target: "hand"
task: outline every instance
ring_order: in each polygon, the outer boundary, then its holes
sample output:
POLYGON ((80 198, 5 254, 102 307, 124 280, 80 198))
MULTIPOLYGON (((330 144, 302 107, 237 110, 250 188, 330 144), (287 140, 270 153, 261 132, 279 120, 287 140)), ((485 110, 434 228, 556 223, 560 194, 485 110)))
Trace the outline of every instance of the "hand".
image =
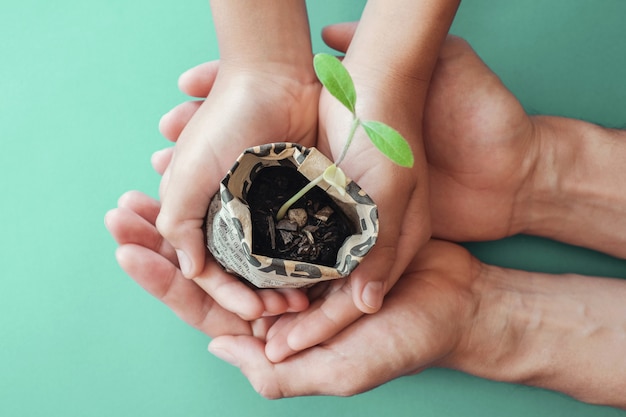
MULTIPOLYGON (((156 222, 159 231, 175 249, 181 270, 187 278, 196 277, 204 268, 206 249, 204 243, 202 225, 210 200, 217 191, 220 181, 242 151, 250 146, 278 141, 289 141, 309 145, 315 142, 317 126, 317 108, 320 87, 313 72, 311 46, 305 0, 258 0, 253 14, 249 12, 249 2, 245 0, 211 0, 211 8, 222 60, 219 70, 211 80, 211 93, 199 107, 182 132, 176 135, 177 142, 171 163, 164 174, 160 189, 162 206, 156 222)), ((209 293, 216 300, 246 318, 257 317, 268 312, 257 298, 252 304, 244 302, 255 297, 251 290, 233 277, 226 280, 215 279, 210 289, 217 291, 223 287, 231 288, 236 296, 226 300, 216 293, 209 293)))
MULTIPOLYGON (((223 308, 212 300, 201 287, 203 281, 212 279, 216 271, 211 271, 192 281, 184 278, 176 265, 177 261, 174 250, 159 234, 154 225, 155 220, 160 208, 158 202, 138 192, 129 192, 120 198, 119 207, 106 215, 107 226, 120 245, 117 252, 118 261, 127 273, 149 292, 166 304, 186 322, 212 337, 225 336, 250 336, 252 340, 243 340, 242 349, 248 349, 249 342, 254 346, 249 364, 260 354, 269 366, 261 344, 275 319, 267 318, 248 322, 223 308)), ((415 310, 411 316, 403 315, 416 326, 421 321, 424 325, 423 336, 413 338, 424 347, 423 361, 427 362, 440 357, 452 344, 439 323, 429 323, 432 317, 447 324, 451 331, 456 328, 463 304, 456 302, 444 302, 452 299, 447 292, 466 285, 465 263, 473 261, 463 249, 439 242, 433 242, 408 269, 400 283, 395 288, 381 313, 361 319, 373 320, 365 327, 360 321, 330 342, 332 346, 340 340, 338 347, 349 341, 354 351, 349 360, 342 365, 348 368, 358 365, 362 355, 375 353, 370 349, 362 349, 363 344, 370 345, 375 339, 384 342, 381 348, 387 349, 391 341, 381 336, 379 329, 393 330, 386 320, 397 321, 397 309, 403 309, 401 302, 421 307, 420 311, 429 311, 429 306, 436 306, 438 313, 434 315, 425 315, 415 310), (438 278, 429 270, 440 265, 450 266, 456 264, 449 258, 458 259, 459 275, 451 274, 449 282, 437 282, 438 278), (375 330, 376 337, 371 340, 360 340, 359 334, 375 330), (440 256, 435 256, 440 250, 447 248, 440 256)), ((342 389, 366 389, 406 372, 415 372, 419 368, 407 361, 406 368, 393 370, 376 376, 376 380, 358 379, 360 385, 352 388, 332 388, 335 384, 324 384, 329 393, 340 394, 342 389)), ((317 373, 301 380, 308 385, 297 388, 308 391, 316 382, 315 377, 323 378, 334 366, 326 362, 321 362, 313 367, 326 363, 328 367, 319 368, 317 373)), ((222 357, 228 357, 223 349, 231 350, 229 339, 216 341, 212 347, 213 351, 222 357)), ((407 348, 414 349, 416 344, 402 332, 392 331, 390 335, 404 341, 407 348)), ((324 348, 316 348, 303 353, 304 357, 316 357, 324 348)), ((288 366, 297 372, 292 378, 302 372, 289 358, 284 367, 288 366)), ((386 370, 389 364, 382 362, 375 366, 386 370)), ((378 355, 380 359, 389 360, 391 355, 378 355)), ((328 353, 333 356, 338 353, 329 349, 328 353)), ((337 355, 336 360, 343 362, 342 357, 337 355)), ((296 391, 282 395, 297 395, 296 391)), ((237 350, 234 355, 240 354, 242 350, 237 350)), ((295 364, 299 363, 301 359, 295 359, 295 364)))
POLYGON ((268 398, 277 398, 308 395, 355 395, 404 375, 414 374, 431 367, 451 368, 492 380, 536 386, 564 393, 585 402, 625 408, 626 370, 624 328, 626 284, 623 280, 570 274, 556 275, 507 269, 483 264, 462 247, 448 242, 431 240, 421 251, 386 297, 384 306, 377 314, 363 316, 340 333, 319 345, 293 355, 280 363, 273 363, 266 358, 263 340, 246 335, 226 335, 215 338, 209 345, 209 350, 239 368, 259 393, 268 398))
POLYGON ((518 101, 476 54, 468 43, 458 37, 450 36, 442 49, 431 83, 425 112, 424 129, 425 148, 429 165, 431 217, 434 237, 458 241, 499 239, 523 231, 523 214, 517 209, 528 195, 536 162, 539 154, 538 127, 533 119, 528 116, 518 101))
MULTIPOLYGON (((184 321, 212 337, 224 334, 246 334, 264 338, 268 327, 274 321, 270 318, 247 321, 218 304, 207 293, 207 287, 222 274, 228 275, 213 263, 208 263, 205 271, 192 281, 184 277, 178 267, 177 258, 174 249, 156 230, 155 223, 160 207, 158 202, 139 192, 128 192, 119 199, 118 208, 109 211, 105 218, 105 224, 119 245, 115 255, 121 267, 140 285, 147 291, 165 304, 181 317, 184 321)), ((293 306, 301 308, 307 304, 301 293, 293 290, 270 291, 260 290, 254 296, 262 300, 270 312, 290 311, 293 306)), ((228 291, 228 287, 221 290, 228 291)))
MULTIPOLYGON (((370 145, 366 137, 356 138, 343 166, 345 171, 354 177, 361 186, 368 190, 378 203, 381 223, 381 233, 376 246, 349 279, 332 282, 323 296, 327 301, 322 304, 318 303, 295 321, 286 317, 276 329, 283 329, 271 334, 273 341, 268 344, 268 355, 278 361, 295 351, 304 349, 328 338, 356 319, 364 312, 374 312, 380 308, 383 296, 395 282, 414 254, 428 237, 429 229, 426 196, 426 183, 422 180, 418 187, 417 178, 426 178, 425 163, 418 155, 416 166, 412 171, 394 165, 370 145), (309 318, 297 325, 305 316, 309 318)), ((184 91, 195 96, 211 95, 218 70, 218 63, 209 63, 191 70, 182 78, 188 82, 182 85, 184 91)), ((198 107, 198 103, 186 103, 171 111, 161 125, 161 131, 174 140, 198 107)), ((341 130, 341 124, 348 122, 335 100, 326 95, 320 102, 322 132, 341 130)), ((327 134, 321 134, 317 145, 325 154, 337 157, 343 145, 343 140, 336 140, 331 147, 327 134)), ((163 173, 169 162, 170 151, 156 153, 152 160, 156 170, 163 173)), ((373 118, 379 116, 387 120, 393 112, 365 95, 363 101, 376 103, 376 111, 368 110, 373 118)), ((411 114, 405 119, 395 116, 396 127, 401 121, 405 127, 400 130, 411 133, 420 131, 414 124, 414 119, 411 114)), ((333 30, 324 35, 332 40, 333 30)))
MULTIPOLYGON (((517 101, 463 40, 450 36, 443 48, 433 76, 426 105, 424 125, 425 145, 431 167, 430 176, 432 222, 435 236, 459 240, 499 238, 515 232, 513 222, 516 199, 521 197, 536 155, 533 124, 517 101), (489 124, 481 122, 485 117, 491 117, 489 124)), ((327 339, 360 316, 357 302, 351 303, 361 291, 351 287, 355 281, 368 282, 370 263, 387 268, 388 290, 418 248, 428 227, 420 223, 428 218, 419 206, 425 187, 417 187, 415 181, 425 175, 414 174, 401 177, 407 182, 396 181, 395 186, 385 187, 380 178, 355 178, 364 189, 390 193, 382 199, 381 218, 385 212, 397 220, 380 229, 395 231, 385 236, 390 245, 377 244, 379 256, 373 251, 347 282, 340 281, 332 283, 320 299, 306 311, 296 317, 288 316, 282 318, 268 334, 267 355, 275 361, 327 339), (392 249, 395 242, 402 250, 395 255, 392 249)), ((328 27, 323 34, 326 41, 334 49, 346 51, 355 27, 354 23, 328 27)), ((325 123, 342 123, 334 115, 341 115, 341 109, 332 110, 335 103, 323 96, 320 104, 321 132, 326 131, 325 123)), ((331 149, 323 134, 318 142, 318 148, 329 153, 338 152, 340 144, 331 149)), ((358 172, 358 161, 375 161, 376 154, 367 158, 354 158, 358 172)), ((198 85, 204 84, 199 72, 192 74, 198 85)), ((346 160, 346 171, 350 172, 350 160, 346 160)), ((361 175, 379 171, 360 171, 361 175)), ((368 141, 362 138, 361 150, 368 141)), ((392 173, 395 167, 385 167, 392 173)))
POLYGON ((264 341, 276 318, 270 317, 247 322, 219 306, 195 283, 183 277, 176 265, 173 248, 162 239, 153 224, 160 204, 144 195, 132 191, 121 197, 118 207, 107 214, 105 222, 120 245, 117 253, 119 262, 132 278, 166 304, 185 321, 214 338, 209 347, 214 354, 240 367, 258 392, 269 398, 315 394, 350 395, 365 391, 399 376, 419 372, 431 366, 449 367, 494 380, 528 384, 563 392, 584 401, 624 408, 625 369, 623 327, 625 286, 622 280, 571 275, 559 276, 510 270, 481 264, 459 245, 431 240, 413 261, 388 295, 380 313, 362 317, 338 335, 320 345, 294 355, 281 363, 271 363, 264 354, 264 341), (602 331, 588 331, 601 326, 602 331), (597 355, 599 345, 603 354, 597 355))
MULTIPOLYGON (((357 94, 357 111, 363 118, 383 121, 400 131, 413 146, 415 165, 410 169, 396 166, 374 147, 362 131, 358 132, 342 165, 342 169, 360 185, 377 203, 379 211, 380 233, 375 246, 347 280, 333 282, 308 310, 297 315, 283 316, 269 332, 265 354, 274 361, 280 361, 292 354, 327 340, 365 313, 374 313, 382 306, 384 294, 390 290, 415 254, 430 236, 430 224, 427 200, 426 164, 421 143, 421 122, 419 98, 421 89, 425 91, 426 81, 417 80, 415 85, 403 79, 398 79, 385 85, 384 91, 374 87, 371 79, 361 73, 354 78, 357 94), (415 111, 397 111, 398 108, 409 108, 415 111)), ((351 119, 347 111, 324 89, 320 99, 320 131, 317 144, 318 149, 335 159, 341 154, 351 119)), ((325 42, 336 50, 346 52, 356 28, 356 22, 327 27, 322 34, 325 42)))
MULTIPOLYGON (((519 201, 525 197, 538 155, 538 133, 542 127, 535 119, 528 116, 518 101, 491 70, 482 62, 466 41, 450 35, 443 47, 432 79, 424 113, 424 141, 429 167, 431 217, 434 236, 455 240, 497 239, 519 232, 520 227, 516 210, 519 201)), ((328 27, 324 33, 327 44, 341 51, 346 50, 354 30, 354 24, 341 24, 328 27)), ((199 95, 208 91, 201 88, 211 87, 207 68, 199 67, 188 74, 193 79, 199 95)), ((189 116, 181 112, 171 119, 173 123, 184 124, 189 116)), ((194 105, 185 103, 185 109, 194 105)), ((320 147, 329 146, 321 142, 320 147)))
POLYGON ((337 335, 319 345, 298 353, 279 363, 271 363, 265 355, 263 340, 247 336, 222 336, 213 340, 209 346, 210 351, 239 367, 257 391, 267 399, 305 395, 353 395, 373 388, 397 377, 416 373, 430 367, 445 364, 454 354, 471 325, 477 302, 470 288, 480 268, 478 261, 460 246, 440 241, 431 241, 421 251, 387 295, 382 309, 376 314, 364 316, 337 335))
MULTIPOLYGON (((264 318, 248 322, 216 304, 196 282, 184 278, 176 265, 177 260, 173 248, 158 233, 154 225, 159 209, 159 203, 139 192, 129 192, 120 198, 119 207, 106 215, 107 226, 120 245, 117 252, 118 262, 134 280, 166 305, 184 321, 215 339, 210 346, 212 352, 232 363, 239 363, 256 388, 267 397, 319 394, 347 395, 366 390, 401 375, 417 372, 451 354, 474 302, 468 288, 472 281, 472 267, 476 261, 461 247, 442 242, 430 242, 410 266, 388 295, 384 306, 380 312, 362 318, 331 340, 277 364, 270 363, 264 352, 264 340, 275 318, 264 318)), ((208 276, 196 280, 211 280, 208 276)))
MULTIPOLYGON (((316 131, 319 86, 315 83, 302 85, 278 75, 256 72, 252 75, 245 71, 223 69, 211 81, 211 93, 204 102, 189 104, 165 116, 161 123, 163 134, 177 143, 172 161, 164 175, 161 188, 163 206, 157 222, 161 232, 177 249, 189 244, 187 249, 177 252, 183 271, 190 266, 185 264, 193 258, 193 271, 186 271, 184 276, 195 277, 204 265, 196 260, 201 253, 203 262, 206 250, 203 244, 202 225, 210 199, 217 192, 219 181, 230 167, 242 150, 254 145, 275 141, 291 141, 309 145, 313 143, 316 131), (176 123, 177 111, 190 112, 193 116, 184 127, 176 123), (228 138, 227 146, 223 138, 228 138)), ((268 311, 257 299, 252 303, 243 301, 251 298, 251 290, 238 280, 230 276, 221 281, 215 280, 212 290, 227 285, 238 295, 226 300, 215 292, 209 294, 224 306, 227 302, 234 311, 246 318, 256 318, 268 311)), ((186 83, 184 74, 181 78, 181 86, 184 91, 186 83)), ((208 262, 214 263, 211 257, 208 262)))

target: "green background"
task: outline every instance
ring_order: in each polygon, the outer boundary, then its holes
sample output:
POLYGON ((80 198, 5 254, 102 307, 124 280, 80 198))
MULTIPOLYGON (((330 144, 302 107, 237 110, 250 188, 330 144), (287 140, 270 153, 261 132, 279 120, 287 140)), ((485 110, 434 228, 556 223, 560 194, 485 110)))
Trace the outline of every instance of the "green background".
MULTIPOLYGON (((123 191, 136 188, 155 196, 159 180, 148 164, 151 152, 167 145, 156 129, 160 116, 185 98, 176 88, 177 76, 189 67, 218 56, 209 7, 206 1, 144 0, 77 1, 5 0, 0 8, 0 234, 0 416, 335 416, 339 415, 502 416, 626 416, 626 412, 583 404, 556 393, 517 385, 490 382, 461 373, 437 369, 397 380, 370 392, 347 399, 323 397, 270 401, 258 397, 238 370, 215 359, 205 350, 209 338, 187 326, 125 276, 114 260, 115 245, 103 226, 103 217, 123 191)), ((482 0, 464 0, 452 31, 465 37, 530 111, 580 118, 622 128, 626 119, 626 84, 623 77, 626 66, 626 2, 619 0, 580 0, 501 2, 482 0)), ((536 238, 518 237, 499 242, 467 245, 487 262, 526 269, 626 277, 626 261, 536 238)), ((324 24, 357 19, 364 1, 310 0, 309 5, 316 51, 323 49, 318 33, 324 24)))

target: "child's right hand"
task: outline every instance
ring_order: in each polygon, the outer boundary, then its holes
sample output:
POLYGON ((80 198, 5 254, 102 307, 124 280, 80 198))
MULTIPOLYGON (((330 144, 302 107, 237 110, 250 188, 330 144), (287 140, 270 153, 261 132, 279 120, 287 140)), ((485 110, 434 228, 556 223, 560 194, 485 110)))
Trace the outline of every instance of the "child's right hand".
MULTIPOLYGON (((218 190, 220 181, 243 150, 252 146, 273 142, 288 141, 314 146, 317 126, 317 108, 320 88, 314 77, 301 76, 291 78, 285 75, 288 71, 258 69, 250 71, 231 65, 217 65, 210 63, 203 65, 204 83, 189 79, 183 74, 180 80, 181 90, 193 96, 207 96, 204 102, 190 102, 176 108, 164 116, 161 123, 162 132, 168 139, 176 142, 173 152, 167 156, 168 164, 161 165, 163 176, 160 189, 162 205, 157 221, 158 230, 176 250, 181 269, 186 277, 194 278, 204 270, 205 248, 202 226, 210 200, 218 190), (182 118, 181 113, 188 113, 185 124, 175 123, 182 118)), ((306 296, 301 294, 296 305, 289 306, 286 298, 282 304, 286 307, 269 311, 262 298, 234 277, 219 273, 215 279, 207 281, 206 291, 227 308, 247 319, 253 319, 265 314, 278 314, 306 307, 306 296)), ((277 299, 283 298, 283 293, 276 291, 271 297, 277 299)), ((264 291, 264 296, 269 297, 270 291, 264 291)), ((208 262, 216 262, 208 257, 208 262)))

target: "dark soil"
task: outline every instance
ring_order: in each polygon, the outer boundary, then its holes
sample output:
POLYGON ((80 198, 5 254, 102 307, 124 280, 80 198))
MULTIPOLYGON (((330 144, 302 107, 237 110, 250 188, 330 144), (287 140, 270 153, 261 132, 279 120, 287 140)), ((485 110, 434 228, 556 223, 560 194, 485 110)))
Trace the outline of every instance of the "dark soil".
POLYGON ((283 203, 300 190, 309 180, 291 167, 278 166, 263 168, 254 178, 246 197, 251 212, 253 253, 270 257, 311 263, 328 266, 336 265, 338 251, 345 239, 354 232, 351 224, 345 215, 327 194, 320 187, 315 187, 293 205, 288 215, 281 221, 276 220, 276 214, 283 203))

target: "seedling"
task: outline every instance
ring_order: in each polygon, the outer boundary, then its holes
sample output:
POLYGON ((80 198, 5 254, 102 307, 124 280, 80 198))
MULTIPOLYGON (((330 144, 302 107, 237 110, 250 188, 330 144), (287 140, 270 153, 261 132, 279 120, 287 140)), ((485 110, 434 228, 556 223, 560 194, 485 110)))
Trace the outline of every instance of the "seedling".
POLYGON ((400 133, 391 127, 379 121, 363 121, 356 115, 356 92, 352 78, 339 59, 329 54, 320 53, 314 56, 314 68, 317 76, 321 83, 329 92, 352 113, 352 124, 342 152, 336 162, 328 167, 320 176, 312 180, 296 194, 282 205, 277 214, 277 219, 281 220, 293 204, 319 183, 323 180, 335 188, 341 195, 345 195, 345 188, 347 184, 347 179, 344 173, 338 166, 343 160, 358 128, 362 128, 375 146, 386 156, 396 164, 405 167, 413 167, 414 159, 410 146, 400 133))

